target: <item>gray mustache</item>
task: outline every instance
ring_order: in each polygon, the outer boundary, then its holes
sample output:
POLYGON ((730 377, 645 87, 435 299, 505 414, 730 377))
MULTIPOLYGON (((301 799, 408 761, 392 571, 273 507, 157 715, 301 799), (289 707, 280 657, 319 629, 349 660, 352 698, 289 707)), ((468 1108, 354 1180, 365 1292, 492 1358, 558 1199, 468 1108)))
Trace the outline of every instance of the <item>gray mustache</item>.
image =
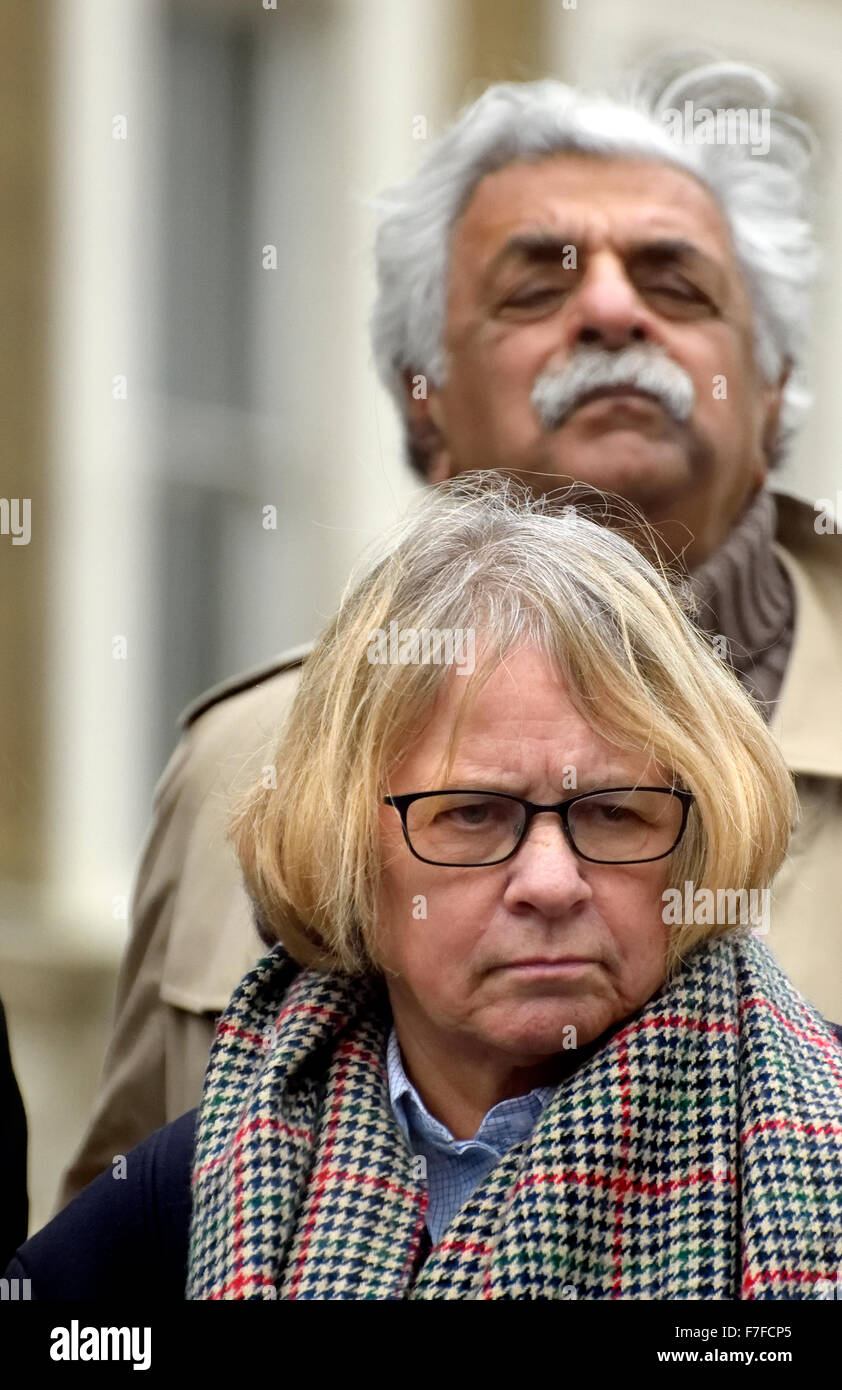
POLYGON ((647 393, 655 398, 668 415, 680 423, 689 418, 695 402, 695 389, 688 373, 658 349, 633 346, 615 351, 603 349, 579 349, 560 370, 548 369, 537 378, 531 396, 531 402, 543 426, 548 429, 557 429, 589 393, 606 388, 625 386, 647 393))

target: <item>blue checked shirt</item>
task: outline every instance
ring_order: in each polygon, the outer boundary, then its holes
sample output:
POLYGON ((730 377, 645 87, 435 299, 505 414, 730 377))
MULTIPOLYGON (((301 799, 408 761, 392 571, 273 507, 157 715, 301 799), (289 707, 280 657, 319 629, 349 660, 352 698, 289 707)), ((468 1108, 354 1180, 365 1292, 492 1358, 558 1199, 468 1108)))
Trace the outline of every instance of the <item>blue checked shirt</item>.
POLYGON ((426 1161, 429 1199, 427 1225, 433 1245, 437 1244, 450 1222, 479 1184, 513 1145, 529 1135, 554 1088, 541 1086, 524 1095, 503 1100, 488 1110, 473 1140, 456 1140, 443 1124, 431 1115, 405 1073, 395 1030, 393 1026, 388 1039, 387 1062, 390 1100, 398 1123, 413 1154, 422 1155, 426 1161))

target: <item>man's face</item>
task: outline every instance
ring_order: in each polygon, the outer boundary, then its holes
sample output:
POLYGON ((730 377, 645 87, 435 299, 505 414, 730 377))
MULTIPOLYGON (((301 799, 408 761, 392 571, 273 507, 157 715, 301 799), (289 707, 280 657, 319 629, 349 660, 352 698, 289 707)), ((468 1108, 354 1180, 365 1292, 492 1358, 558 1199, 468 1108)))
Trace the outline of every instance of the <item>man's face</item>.
POLYGON ((687 564, 696 565, 718 547, 766 476, 768 443, 776 427, 782 386, 767 387, 756 373, 751 306, 735 260, 729 229, 713 197, 690 175, 657 163, 563 155, 536 162, 512 164, 483 178, 452 231, 445 336, 447 383, 410 407, 434 434, 431 483, 481 467, 516 473, 536 491, 548 491, 571 478, 624 496, 637 504, 674 550, 685 548, 687 564), (602 394, 583 402, 557 427, 544 427, 530 398, 537 379, 545 370, 562 368, 577 350, 601 348, 610 352, 632 347, 656 348, 690 376, 696 397, 689 418, 680 423, 654 400, 642 394, 602 394))
MULTIPOLYGON (((494 1068, 538 1066, 565 1048, 565 1028, 574 1027, 577 1047, 584 1047, 641 1007, 665 977, 668 929, 663 922, 662 898, 669 859, 631 865, 585 862, 570 849, 557 814, 538 815, 515 856, 485 867, 443 867, 418 861, 405 845, 396 809, 380 807, 382 868, 379 900, 380 964, 385 967, 392 1008, 402 1045, 452 1068, 468 1057, 494 1068)), ((447 787, 503 792, 551 805, 570 795, 569 769, 575 767, 577 792, 620 786, 664 785, 664 778, 646 753, 624 753, 598 735, 577 712, 556 672, 542 654, 528 646, 510 655, 486 681, 463 723, 447 787)), ((462 691, 457 677, 441 688, 428 722, 390 778, 392 794, 443 789, 440 774, 462 691)))

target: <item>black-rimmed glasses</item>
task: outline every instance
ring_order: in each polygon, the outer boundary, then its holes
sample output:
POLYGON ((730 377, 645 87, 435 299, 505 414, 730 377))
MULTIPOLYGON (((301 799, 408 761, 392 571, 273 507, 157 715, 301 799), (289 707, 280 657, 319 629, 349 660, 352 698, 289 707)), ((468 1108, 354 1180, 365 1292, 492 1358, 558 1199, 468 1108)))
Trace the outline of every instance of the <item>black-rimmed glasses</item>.
POLYGON ((442 866, 480 867, 500 863, 514 855, 523 843, 535 815, 549 812, 560 815, 564 834, 572 850, 583 859, 596 863, 623 864, 651 862, 665 857, 675 850, 685 831, 693 794, 682 790, 660 787, 616 787, 581 793, 551 805, 542 805, 507 794, 470 789, 420 792, 384 797, 384 803, 398 810, 406 843, 413 855, 423 862, 442 866))

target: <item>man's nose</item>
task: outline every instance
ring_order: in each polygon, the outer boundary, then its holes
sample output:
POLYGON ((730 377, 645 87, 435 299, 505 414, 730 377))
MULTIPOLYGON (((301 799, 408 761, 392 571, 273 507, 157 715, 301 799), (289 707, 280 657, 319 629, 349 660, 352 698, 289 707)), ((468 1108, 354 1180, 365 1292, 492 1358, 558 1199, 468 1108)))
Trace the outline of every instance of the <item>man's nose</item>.
POLYGON ((528 832, 517 853, 509 862, 510 872, 504 898, 509 907, 528 905, 548 915, 556 915, 593 896, 590 886, 582 874, 584 862, 574 852, 565 835, 560 817, 554 813, 543 813, 534 818, 528 832))
POLYGON ((613 257, 596 257, 589 265, 576 293, 572 318, 568 325, 570 350, 580 346, 601 347, 611 351, 646 341, 653 336, 653 325, 650 313, 628 276, 621 262, 613 257))

